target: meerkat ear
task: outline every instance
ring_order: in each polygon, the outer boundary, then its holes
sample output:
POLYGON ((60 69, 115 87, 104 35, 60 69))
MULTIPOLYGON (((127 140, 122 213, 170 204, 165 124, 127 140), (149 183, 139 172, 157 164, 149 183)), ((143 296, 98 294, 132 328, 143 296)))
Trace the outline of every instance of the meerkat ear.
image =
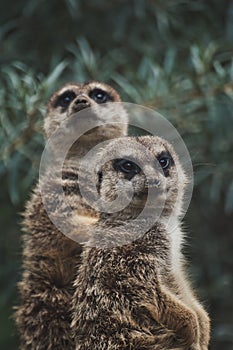
POLYGON ((102 171, 99 171, 98 173, 98 177, 97 190, 98 194, 100 194, 100 190, 102 181, 103 175, 102 171))

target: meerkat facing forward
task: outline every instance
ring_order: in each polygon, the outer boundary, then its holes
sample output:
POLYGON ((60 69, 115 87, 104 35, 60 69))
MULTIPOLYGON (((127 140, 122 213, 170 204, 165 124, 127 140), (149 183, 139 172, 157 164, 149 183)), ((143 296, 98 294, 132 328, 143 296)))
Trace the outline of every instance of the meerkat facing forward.
MULTIPOLYGON (((20 296, 20 304, 17 308, 15 316, 18 329, 20 334, 22 350, 50 350, 74 349, 74 342, 70 331, 71 315, 70 311, 71 301, 74 289, 73 284, 76 268, 79 263, 82 246, 62 234, 51 221, 44 207, 39 185, 37 185, 33 192, 31 199, 27 202, 23 224, 24 237, 23 260, 23 272, 22 279, 18 284, 20 296)), ((50 138, 54 132, 61 130, 60 136, 58 135, 57 147, 63 147, 63 136, 62 131, 65 127, 68 134, 72 131, 72 125, 69 125, 69 120, 74 116, 79 118, 78 112, 89 107, 92 109, 92 119, 109 123, 94 129, 83 135, 73 144, 68 153, 63 166, 62 179, 56 174, 56 168, 52 177, 46 184, 46 197, 52 199, 56 197, 56 191, 59 186, 63 187, 66 199, 70 204, 72 211, 71 217, 66 217, 65 212, 60 220, 71 219, 71 223, 68 229, 75 227, 75 217, 77 222, 83 218, 83 225, 92 223, 92 219, 97 219, 97 213, 84 202, 79 192, 78 181, 79 161, 86 152, 99 142, 103 140, 125 135, 127 131, 127 116, 124 110, 120 109, 120 114, 109 112, 111 108, 109 102, 121 102, 120 96, 111 86, 97 82, 84 83, 86 84, 69 83, 54 93, 48 103, 44 124, 46 139, 50 138)), ((80 234, 82 225, 80 223, 80 234)))
POLYGON ((75 291, 73 303, 73 320, 72 324, 76 345, 76 350, 100 350, 147 349, 160 350, 164 349, 201 350, 207 349, 209 338, 209 323, 208 316, 197 301, 188 300, 182 291, 182 287, 187 291, 186 281, 183 275, 178 280, 173 265, 178 263, 173 260, 174 242, 169 231, 168 221, 173 214, 178 221, 185 182, 185 176, 177 156, 170 144, 158 137, 140 137, 135 139, 129 138, 119 139, 110 143, 102 153, 102 159, 106 159, 109 154, 113 160, 109 161, 96 171, 96 184, 102 198, 108 201, 113 201, 121 193, 125 193, 133 187, 134 192, 132 200, 126 208, 118 212, 108 213, 101 213, 100 220, 94 225, 90 227, 91 237, 85 248, 75 284, 75 291), (149 204, 149 211, 145 221, 154 216, 154 210, 162 204, 161 214, 152 227, 138 238, 136 235, 141 228, 135 220, 135 226, 129 232, 128 221, 137 218, 146 202, 148 189, 154 191, 155 202, 149 204), (137 151, 137 142, 146 147, 153 155, 152 161, 148 154, 137 151), (147 178, 143 172, 147 167, 147 178), (156 164, 160 163, 160 170, 156 164), (207 325, 203 327, 206 321, 207 325))

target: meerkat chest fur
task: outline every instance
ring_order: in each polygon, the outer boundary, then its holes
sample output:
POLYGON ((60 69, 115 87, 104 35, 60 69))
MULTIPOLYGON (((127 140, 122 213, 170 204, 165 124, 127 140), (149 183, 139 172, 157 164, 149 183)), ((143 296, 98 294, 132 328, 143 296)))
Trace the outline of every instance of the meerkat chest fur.
MULTIPOLYGON (((102 248, 94 247, 85 249, 82 258, 83 263, 80 267, 78 277, 75 283, 76 290, 74 298, 74 316, 72 326, 74 330, 77 345, 76 349, 84 349, 88 346, 94 349, 99 349, 101 344, 108 349, 127 349, 130 344, 134 344, 134 331, 138 329, 138 331, 152 332, 159 328, 159 323, 155 321, 151 315, 150 305, 156 305, 156 302, 159 284, 168 271, 169 267, 169 242, 166 237, 164 230, 160 227, 156 227, 153 231, 145 235, 140 239, 131 244, 109 248, 102 248), (83 338, 83 334, 86 334, 89 339, 83 338)), ((128 234, 124 230, 120 233, 128 234)), ((108 233, 105 226, 105 234, 108 233)))
POLYGON ((179 221, 176 217, 171 217, 170 220, 169 224, 167 226, 167 234, 169 238, 171 246, 171 263, 172 269, 174 272, 178 272, 182 268, 183 262, 182 246, 183 247, 185 233, 183 231, 181 225, 179 221))

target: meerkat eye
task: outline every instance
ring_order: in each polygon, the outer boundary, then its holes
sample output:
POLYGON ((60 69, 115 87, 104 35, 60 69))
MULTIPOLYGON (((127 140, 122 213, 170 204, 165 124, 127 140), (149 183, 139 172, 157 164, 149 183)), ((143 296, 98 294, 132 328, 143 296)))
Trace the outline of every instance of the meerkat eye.
POLYGON ((110 95, 106 92, 100 89, 96 89, 92 90, 89 94, 89 95, 93 100, 99 104, 101 104, 107 102, 109 100, 111 100, 110 95))
POLYGON ((139 173, 141 169, 140 169, 138 165, 137 165, 133 162, 129 160, 125 159, 117 159, 115 162, 114 166, 116 170, 120 171, 126 174, 132 174, 134 175, 139 173))
POLYGON ((162 158, 159 159, 160 166, 161 164, 162 169, 164 169, 164 170, 169 168, 170 167, 171 159, 166 157, 164 157, 162 158))
POLYGON ((73 91, 68 91, 64 92, 62 95, 61 94, 58 98, 55 103, 55 107, 68 107, 72 100, 73 101, 75 99, 76 95, 73 91))
POLYGON ((169 176, 169 169, 174 163, 173 159, 170 153, 168 152, 162 152, 158 158, 157 158, 160 165, 163 170, 164 174, 166 177, 169 176))

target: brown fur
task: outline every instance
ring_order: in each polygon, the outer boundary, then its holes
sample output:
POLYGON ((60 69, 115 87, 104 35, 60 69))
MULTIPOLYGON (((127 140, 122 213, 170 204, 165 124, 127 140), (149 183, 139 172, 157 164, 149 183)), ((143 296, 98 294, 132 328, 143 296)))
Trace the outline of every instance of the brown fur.
MULTIPOLYGON (((170 144, 157 137, 140 137, 114 140, 103 150, 102 159, 106 159, 106 155, 110 154, 112 158, 133 159, 144 166, 147 171, 152 188, 155 194, 156 202, 149 202, 148 216, 145 221, 150 220, 160 202, 165 206, 161 215, 152 228, 140 237, 136 236, 143 222, 136 221, 130 232, 127 226, 128 221, 137 217, 144 206, 148 188, 145 176, 142 172, 136 174, 129 180, 123 172, 115 169, 114 161, 107 161, 105 165, 95 170, 97 174, 101 172, 101 177, 96 176, 97 186, 100 190, 101 197, 111 201, 115 199, 117 190, 121 193, 127 191, 127 180, 133 186, 134 194, 131 202, 125 209, 113 214, 102 213, 99 221, 89 228, 90 239, 82 254, 82 260, 75 283, 75 293, 73 303, 73 319, 72 326, 75 337, 76 350, 102 350, 144 349, 163 350, 167 349, 204 350, 208 349, 209 335, 209 320, 207 314, 194 296, 187 280, 184 276, 182 261, 177 265, 173 255, 175 240, 170 237, 178 232, 170 232, 168 220, 171 216, 178 221, 181 210, 183 191, 186 179, 178 158, 170 144), (164 151, 169 151, 176 165, 171 165, 167 176, 156 167, 156 158, 164 151), (148 154, 137 149, 137 142, 146 147, 154 155, 154 162, 148 154), (153 186, 158 178, 161 186, 153 186), (125 180, 124 184, 119 180, 125 180)), ((179 250, 178 255, 180 260, 182 256, 179 250)), ((181 248, 176 246, 177 251, 181 248)))
MULTIPOLYGON (((22 350, 51 350, 74 349, 74 342, 70 332, 71 314, 70 307, 74 288, 73 283, 77 267, 80 263, 81 245, 68 238, 59 231, 50 220, 43 204, 38 184, 31 198, 28 202, 24 214, 23 229, 24 233, 23 266, 22 280, 18 284, 20 296, 20 304, 17 308, 15 316, 18 329, 20 334, 22 350)), ((74 144, 68 154, 63 167, 63 179, 61 180, 54 171, 53 179, 45 184, 48 199, 54 199, 57 204, 60 198, 56 198, 57 188, 62 185, 67 199, 73 210, 68 219, 69 230, 76 229, 75 233, 81 237, 85 230, 86 225, 81 223, 78 230, 76 216, 80 213, 83 217, 92 218, 97 218, 98 214, 83 201, 80 195, 78 185, 78 168, 80 158, 90 149, 100 141, 125 134, 127 130, 127 125, 109 125, 95 129, 91 133, 80 138, 78 142, 74 144)), ((108 92, 112 101, 121 102, 120 97, 112 87, 97 82, 83 84, 69 83, 54 93, 48 104, 44 125, 45 132, 47 139, 64 121, 68 127, 66 131, 69 131, 69 118, 76 112, 74 108, 75 100, 81 97, 88 101, 88 106, 92 107, 96 112, 93 117, 100 121, 104 118, 110 122, 127 122, 127 117, 124 112, 120 115, 108 114, 108 108, 103 105, 99 106, 90 96, 90 91, 97 88, 108 92), (65 90, 72 90, 76 97, 65 110, 60 106, 55 107, 56 100, 65 90)), ((60 220, 65 220, 63 215, 60 220)), ((61 141, 60 147, 64 146, 61 141)))

